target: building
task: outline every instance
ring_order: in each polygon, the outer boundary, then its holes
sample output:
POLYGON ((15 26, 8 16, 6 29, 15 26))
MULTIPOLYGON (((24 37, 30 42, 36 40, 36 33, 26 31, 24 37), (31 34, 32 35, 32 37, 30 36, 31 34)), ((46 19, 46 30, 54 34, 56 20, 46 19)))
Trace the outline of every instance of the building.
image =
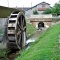
POLYGON ((45 2, 42 2, 30 8, 25 11, 25 15, 28 17, 31 17, 29 16, 33 14, 33 11, 37 10, 38 14, 42 14, 47 8, 51 8, 50 4, 45 2))

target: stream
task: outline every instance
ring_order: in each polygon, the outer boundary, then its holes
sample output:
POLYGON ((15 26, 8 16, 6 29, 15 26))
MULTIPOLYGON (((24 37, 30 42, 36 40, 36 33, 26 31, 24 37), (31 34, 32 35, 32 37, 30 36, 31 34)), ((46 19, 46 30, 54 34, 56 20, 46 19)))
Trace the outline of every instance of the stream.
POLYGON ((43 32, 47 29, 45 28, 41 29, 43 30, 36 30, 36 31, 28 40, 27 38, 26 45, 26 49, 29 49, 30 48, 30 44, 34 42, 38 39, 42 32, 43 32))

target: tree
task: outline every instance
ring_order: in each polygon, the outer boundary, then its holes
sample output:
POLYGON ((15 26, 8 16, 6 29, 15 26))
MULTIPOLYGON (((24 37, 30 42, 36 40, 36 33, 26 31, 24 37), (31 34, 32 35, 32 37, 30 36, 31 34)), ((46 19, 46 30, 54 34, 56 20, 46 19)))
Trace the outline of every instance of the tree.
POLYGON ((33 12, 34 15, 37 15, 38 13, 37 9, 36 11, 35 9, 33 12))
POLYGON ((53 7, 45 10, 44 13, 45 14, 49 14, 60 15, 60 4, 58 4, 56 3, 53 7))
POLYGON ((58 4, 56 3, 52 9, 52 13, 58 15, 60 14, 60 4, 58 4))
POLYGON ((43 13, 45 14, 49 14, 53 12, 52 11, 51 8, 46 9, 43 13))

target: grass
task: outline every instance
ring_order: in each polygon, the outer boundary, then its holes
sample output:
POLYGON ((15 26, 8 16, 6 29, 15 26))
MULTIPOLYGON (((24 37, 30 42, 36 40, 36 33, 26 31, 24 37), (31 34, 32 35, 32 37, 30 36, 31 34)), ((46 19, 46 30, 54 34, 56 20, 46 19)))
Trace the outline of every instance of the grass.
POLYGON ((6 54, 7 50, 5 49, 0 49, 0 59, 2 57, 6 58, 8 56, 6 54))
MULTIPOLYGON (((7 57, 6 54, 6 49, 0 49, 0 59, 2 57, 6 58, 7 57)), ((0 31, 0 35, 3 33, 1 28, 0 31)), ((0 40, 0 45, 2 43, 0 40)))
POLYGON ((31 45, 30 49, 27 50, 22 52, 20 56, 19 56, 14 60, 60 60, 60 51, 58 47, 58 36, 60 32, 60 24, 56 25, 55 25, 50 28, 39 37, 36 42, 32 45, 31 45))
POLYGON ((27 37, 28 37, 35 33, 36 32, 36 28, 31 24, 28 23, 26 24, 27 28, 27 33, 26 31, 27 37))

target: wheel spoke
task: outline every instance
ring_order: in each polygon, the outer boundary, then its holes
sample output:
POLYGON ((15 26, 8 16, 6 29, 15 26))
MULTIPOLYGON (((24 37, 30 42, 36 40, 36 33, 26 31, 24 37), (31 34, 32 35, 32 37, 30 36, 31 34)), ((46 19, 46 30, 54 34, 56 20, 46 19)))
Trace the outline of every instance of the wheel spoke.
POLYGON ((24 27, 24 17, 21 16, 21 30, 22 30, 26 29, 24 27))
POLYGON ((19 23, 20 22, 17 23, 20 29, 21 29, 21 27, 19 23))
POLYGON ((25 19, 23 11, 22 13, 19 11, 15 11, 17 12, 13 12, 10 16, 8 20, 7 27, 7 32, 8 44, 7 42, 8 46, 7 47, 11 49, 22 49, 22 47, 23 47, 25 42, 24 37, 25 39, 25 34, 24 34, 26 26, 25 25, 25 19), (13 29, 15 32, 12 33, 13 29), (14 26, 9 26, 9 25, 13 25, 14 26), (11 30, 12 30, 12 31, 11 32, 11 30))
POLYGON ((22 24, 24 28, 24 19, 23 17, 23 21, 22 24))
POLYGON ((21 31, 18 31, 17 35, 20 35, 21 31))
POLYGON ((22 15, 21 18, 20 22, 21 20, 21 31, 22 29, 22 15))
POLYGON ((21 33, 19 36, 18 44, 20 45, 21 41, 21 33))

